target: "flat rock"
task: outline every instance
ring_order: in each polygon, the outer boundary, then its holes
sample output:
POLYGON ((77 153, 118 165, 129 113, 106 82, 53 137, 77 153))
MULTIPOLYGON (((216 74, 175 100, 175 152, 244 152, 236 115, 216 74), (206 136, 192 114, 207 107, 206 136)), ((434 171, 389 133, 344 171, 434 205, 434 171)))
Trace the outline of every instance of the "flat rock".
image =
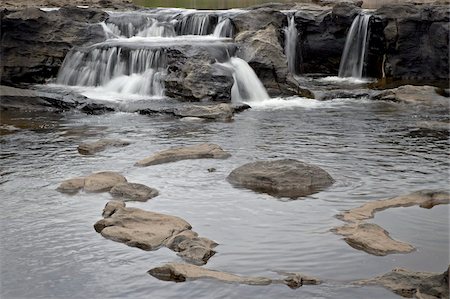
POLYGON ((363 285, 380 285, 403 297, 410 298, 438 299, 449 298, 449 268, 444 273, 416 272, 400 268, 396 268, 390 272, 380 276, 371 279, 358 281, 356 284, 363 285))
POLYGON ((138 248, 149 251, 156 250, 163 246, 180 253, 178 254, 189 262, 200 265, 205 264, 215 252, 213 249, 218 244, 205 238, 199 238, 195 232, 191 232, 191 225, 184 220, 178 217, 156 213, 135 208, 128 208, 122 201, 109 201, 105 207, 103 214, 104 219, 98 221, 94 226, 95 230, 104 237, 111 240, 124 243, 129 246, 138 248))
POLYGON ((383 256, 394 253, 408 253, 414 251, 414 247, 406 243, 394 240, 390 237, 388 232, 378 225, 369 223, 357 224, 345 225, 334 229, 333 231, 337 234, 345 236, 344 240, 352 247, 359 250, 362 250, 370 254, 378 256, 383 256))
POLYGON ((392 239, 387 231, 377 225, 364 222, 364 220, 372 218, 376 212, 397 207, 407 207, 417 205, 423 208, 431 208, 436 205, 450 203, 450 196, 448 192, 428 190, 423 190, 392 198, 373 201, 356 208, 344 212, 336 216, 338 218, 348 223, 348 224, 332 229, 336 234, 343 235, 346 242, 355 249, 362 250, 370 254, 381 256, 393 253, 407 253, 415 250, 412 245, 392 239))
POLYGON ((134 165, 139 166, 147 166, 160 164, 174 162, 182 160, 191 159, 199 159, 206 158, 221 159, 225 159, 231 156, 230 154, 223 150, 220 146, 213 144, 200 144, 198 145, 182 147, 175 147, 155 153, 155 154, 140 161, 139 161, 134 165))
POLYGON ((204 106, 198 105, 193 105, 174 109, 174 115, 181 117, 195 117, 210 120, 221 120, 228 121, 232 119, 234 111, 233 107, 230 104, 222 103, 221 104, 204 106))
POLYGON ((79 178, 74 178, 63 181, 57 189, 57 191, 64 193, 73 194, 77 193, 79 191, 84 188, 85 181, 85 177, 77 177, 79 178))
POLYGON ((421 86, 405 85, 397 88, 385 90, 380 93, 374 97, 375 100, 379 100, 399 102, 411 104, 435 104, 444 105, 448 106, 450 102, 449 98, 438 94, 438 88, 431 86, 421 86))
POLYGON ((183 282, 188 280, 207 279, 214 279, 226 283, 234 283, 250 285, 260 285, 281 284, 285 284, 292 288, 297 288, 303 285, 310 284, 320 284, 319 280, 313 277, 309 277, 298 273, 288 273, 286 279, 280 280, 275 280, 264 277, 242 276, 225 272, 217 271, 203 268, 198 266, 185 264, 173 263, 169 263, 159 267, 154 268, 148 271, 149 274, 161 280, 166 281, 183 282))
POLYGON ((121 197, 123 201, 127 201, 131 200, 138 201, 147 201, 147 200, 157 196, 160 193, 155 189, 154 189, 142 184, 125 182, 126 183, 120 183, 116 185, 109 191, 113 197, 121 197))
POLYGON ((274 196, 296 198, 316 193, 332 185, 334 181, 332 177, 324 170, 316 166, 292 159, 283 159, 285 160, 265 161, 260 161, 246 164, 232 171, 227 179, 230 183, 238 187, 244 187, 259 192, 267 193, 274 196))
POLYGON ((104 150, 109 147, 122 147, 130 145, 130 142, 122 140, 116 139, 100 139, 100 140, 90 143, 83 143, 78 146, 78 152, 83 155, 92 155, 98 152, 100 152, 104 150))
POLYGON ((84 190, 88 192, 105 192, 111 190, 116 184, 127 182, 126 178, 120 174, 115 172, 107 171, 103 171, 105 172, 101 172, 95 173, 90 175, 85 178, 84 190))

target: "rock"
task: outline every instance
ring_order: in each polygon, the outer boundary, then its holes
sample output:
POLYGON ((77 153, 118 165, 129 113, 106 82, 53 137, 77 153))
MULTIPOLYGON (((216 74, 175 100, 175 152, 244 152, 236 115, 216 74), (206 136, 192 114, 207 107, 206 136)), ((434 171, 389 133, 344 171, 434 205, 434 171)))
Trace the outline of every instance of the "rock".
POLYGON ((183 282, 189 280, 208 279, 212 279, 227 283, 234 283, 250 285, 258 285, 285 284, 291 288, 297 288, 305 284, 320 284, 319 280, 313 277, 309 277, 298 273, 287 273, 288 277, 283 280, 274 280, 264 277, 241 276, 229 273, 202 268, 198 266, 185 264, 173 263, 169 263, 159 267, 154 268, 148 271, 149 274, 158 279, 164 281, 183 282))
POLYGON ((173 162, 189 159, 201 159, 206 158, 221 159, 225 159, 231 156, 230 154, 225 151, 217 145, 213 144, 198 144, 198 145, 182 147, 175 147, 155 153, 155 154, 140 161, 139 161, 134 165, 139 166, 147 166, 173 162))
POLYGON ((100 152, 104 150, 108 147, 122 147, 127 146, 131 144, 130 142, 117 139, 100 139, 100 140, 90 143, 83 143, 78 146, 78 152, 83 155, 92 155, 98 152, 100 152))
POLYGON ((109 191, 112 196, 117 197, 121 197, 125 201, 131 200, 140 201, 146 201, 150 199, 159 195, 159 192, 155 189, 149 187, 142 184, 132 183, 121 183, 117 184, 109 191))
POLYGON ((448 106, 450 102, 449 98, 442 96, 437 93, 438 89, 432 86, 421 86, 405 85, 397 88, 385 90, 371 98, 377 100, 390 101, 406 103, 411 104, 424 104, 439 105, 448 106))
POLYGON ((267 193, 274 196, 296 198, 316 193, 332 185, 334 181, 332 177, 324 170, 316 166, 292 159, 283 159, 285 160, 265 161, 260 161, 246 164, 232 171, 227 179, 230 183, 238 187, 248 188, 255 191, 267 193))
MULTIPOLYGON (((119 9, 123 10, 128 9, 137 9, 138 7, 134 5, 131 0, 88 0, 90 1, 82 0, 71 0, 70 4, 75 6, 88 6, 92 8, 98 8, 119 9)), ((2 7, 9 9, 18 9, 30 7, 61 7, 67 5, 68 1, 66 0, 23 0, 19 1, 7 0, 2 2, 2 7)))
POLYGON ((192 105, 174 109, 174 115, 181 117, 195 117, 210 120, 215 120, 230 121, 233 117, 234 111, 230 104, 221 103, 223 104, 202 106, 196 105, 192 105))
POLYGON ((408 253, 413 251, 414 247, 406 243, 394 240, 389 235, 389 233, 379 226, 375 224, 365 223, 360 224, 354 224, 338 227, 332 230, 337 234, 345 236, 344 240, 352 247, 359 250, 362 250, 370 254, 378 256, 383 256, 394 253, 408 253))
POLYGON ((102 104, 96 103, 88 103, 84 104, 80 107, 79 108, 82 112, 87 114, 90 115, 100 115, 111 112, 113 112, 116 110, 113 108, 102 104))
POLYGON ((106 12, 94 9, 86 9, 74 7, 63 7, 58 10, 45 12, 37 8, 30 7, 15 12, 6 10, 1 15, 1 29, 2 33, 1 51, 2 55, 1 66, 1 82, 10 85, 20 82, 37 83, 44 83, 46 79, 56 76, 67 52, 74 46, 80 46, 84 44, 100 42, 105 39, 103 30, 99 22, 104 21, 108 16, 106 12))
POLYGON ((382 19, 384 24, 385 54, 384 72, 387 78, 410 80, 449 80, 449 47, 448 40, 440 37, 449 36, 450 30, 449 22, 450 18, 450 13, 448 9, 448 5, 431 4, 415 5, 411 3, 386 5, 378 9, 374 14, 382 19))
POLYGON ((410 194, 397 197, 369 202, 361 206, 342 213, 336 216, 338 218, 350 224, 347 224, 331 230, 337 234, 345 236, 344 240, 355 249, 362 250, 370 254, 381 256, 393 253, 407 253, 413 251, 414 247, 406 243, 394 240, 388 235, 390 234, 378 225, 362 222, 373 217, 375 212, 382 211, 389 208, 398 207, 407 207, 417 205, 424 208, 430 208, 439 204, 446 204, 450 203, 450 194, 446 192, 427 190, 422 190, 410 194))
POLYGON ((95 173, 90 175, 85 178, 84 190, 87 192, 103 192, 110 191, 116 184, 127 182, 126 178, 120 174, 115 172, 107 171, 103 171, 105 172, 101 172, 95 173))
POLYGON ((81 177, 77 178, 74 178, 63 181, 57 189, 57 191, 64 193, 72 194, 76 194, 79 191, 84 188, 85 181, 85 177, 81 177))
POLYGON ((111 240, 124 243, 129 246, 138 248, 149 251, 158 249, 163 246, 178 252, 181 257, 193 263, 201 265, 206 264, 209 258, 216 252, 212 249, 218 244, 205 238, 199 238, 196 233, 191 231, 191 225, 184 220, 178 217, 151 212, 135 208, 127 208, 123 202, 111 201, 107 203, 103 212, 104 219, 103 219, 94 224, 94 229, 104 237, 111 240))
POLYGON ((417 298, 436 299, 449 298, 449 267, 444 273, 416 272, 401 268, 397 268, 383 275, 371 279, 358 281, 356 284, 363 285, 380 285, 403 297, 410 298, 417 298))

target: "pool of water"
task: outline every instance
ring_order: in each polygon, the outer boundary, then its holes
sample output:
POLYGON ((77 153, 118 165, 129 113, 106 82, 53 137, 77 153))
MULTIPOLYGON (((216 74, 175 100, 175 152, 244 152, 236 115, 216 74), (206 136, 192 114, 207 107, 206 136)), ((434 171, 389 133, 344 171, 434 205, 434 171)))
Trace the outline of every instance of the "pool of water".
POLYGON ((342 223, 334 217, 340 211, 358 206, 368 201, 399 195, 422 189, 448 189, 449 165, 449 138, 410 135, 418 122, 448 120, 448 109, 370 101, 365 99, 337 99, 325 102, 296 98, 270 100, 257 104, 252 109, 237 115, 233 122, 188 122, 161 116, 147 116, 121 112, 91 117, 74 111, 62 114, 1 112, 1 187, 2 198, 1 229, 1 298, 275 298, 398 298, 395 294, 378 287, 356 287, 350 282, 387 272, 396 267, 441 272, 449 265, 449 239, 448 206, 439 206, 427 211, 416 207, 394 209, 378 213, 373 221, 385 227, 397 239, 409 242, 417 248, 416 252, 378 257, 353 249, 329 230, 342 223), (65 195, 55 190, 62 180, 103 170, 120 171, 131 181, 145 184, 158 189, 161 195, 145 203, 128 203, 129 206, 179 216, 190 222, 196 232, 219 243, 216 253, 205 267, 238 274, 277 277, 276 271, 300 272, 319 277, 325 283, 292 290, 283 285, 257 286, 230 285, 208 280, 178 283, 160 281, 145 273, 150 269, 168 262, 183 262, 168 249, 147 252, 105 239, 94 231, 93 224, 100 219, 103 207, 111 197, 108 193, 65 195), (293 158, 322 167, 335 178, 336 183, 326 190, 299 200, 291 201, 232 187, 225 178, 236 167, 256 159, 293 158), (204 142, 218 143, 233 156, 226 160, 189 160, 143 168, 133 167, 135 162, 155 152, 172 146, 197 144, 204 142), (76 150, 77 144, 99 138, 117 138, 130 140, 133 144, 124 148, 107 150, 94 156, 80 156, 76 150), (215 167, 217 172, 209 173, 206 169, 215 167))

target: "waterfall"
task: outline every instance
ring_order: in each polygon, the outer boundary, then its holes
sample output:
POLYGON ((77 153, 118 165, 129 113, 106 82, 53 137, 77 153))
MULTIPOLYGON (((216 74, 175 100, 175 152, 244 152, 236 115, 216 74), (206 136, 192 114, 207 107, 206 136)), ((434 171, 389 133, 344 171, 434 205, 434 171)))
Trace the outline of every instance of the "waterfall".
POLYGON ((215 15, 205 14, 189 14, 184 17, 177 23, 176 28, 178 35, 207 35, 213 33, 213 29, 217 23, 217 18, 215 15))
POLYGON ((292 74, 296 74, 298 69, 297 64, 297 51, 298 35, 298 31, 296 27, 294 14, 290 18, 288 15, 288 26, 284 29, 285 39, 285 53, 287 57, 288 63, 288 69, 292 74))
POLYGON ((69 53, 65 59, 57 77, 57 83, 60 84, 74 86, 101 86, 110 91, 154 96, 163 96, 164 90, 162 78, 165 73, 167 63, 165 52, 159 49, 129 49, 117 47, 112 47, 108 48, 99 48, 79 50, 74 50, 69 53))
POLYGON ((214 31, 213 35, 216 37, 225 37, 232 38, 234 33, 234 31, 232 23, 230 19, 228 18, 224 18, 220 17, 217 25, 214 31))
POLYGON ((224 63, 219 64, 228 69, 233 73, 234 82, 231 93, 233 102, 253 102, 265 100, 270 98, 264 86, 254 71, 247 62, 242 59, 235 57, 231 57, 229 61, 224 63))
POLYGON ((347 35, 345 46, 341 59, 339 71, 339 77, 352 77, 362 79, 363 75, 363 70, 367 44, 368 40, 368 34, 369 22, 371 15, 365 14, 359 14, 354 20, 347 35))

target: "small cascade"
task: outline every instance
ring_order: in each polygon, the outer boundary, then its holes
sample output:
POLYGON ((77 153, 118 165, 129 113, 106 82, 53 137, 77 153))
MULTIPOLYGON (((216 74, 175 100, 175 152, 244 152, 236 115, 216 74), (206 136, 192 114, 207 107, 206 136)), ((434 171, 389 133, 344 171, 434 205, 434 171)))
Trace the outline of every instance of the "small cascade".
POLYGON ((363 13, 357 16, 354 20, 347 35, 345 46, 341 59, 338 77, 351 77, 359 79, 363 79, 363 71, 367 45, 368 41, 368 35, 369 23, 371 15, 363 13))
POLYGON ((298 70, 297 63, 297 51, 298 35, 298 31, 296 27, 294 14, 290 18, 288 15, 288 26, 284 29, 285 41, 285 53, 287 57, 288 63, 288 69, 292 74, 296 74, 298 70))
POLYGON ((230 19, 228 18, 219 17, 219 20, 217 25, 214 31, 213 35, 220 38, 221 37, 232 38, 234 34, 234 30, 233 25, 230 19))
POLYGON ((164 90, 162 78, 165 72, 167 63, 166 55, 164 51, 159 49, 129 49, 117 47, 112 47, 108 48, 99 48, 79 50, 73 50, 66 57, 57 77, 57 83, 60 84, 74 86, 101 86, 110 91, 121 93, 128 93, 153 96, 163 96, 164 90))
POLYGON ((254 71, 246 61, 237 57, 231 57, 229 61, 224 63, 219 64, 230 70, 233 74, 234 82, 231 93, 233 102, 253 102, 262 101, 270 98, 264 86, 254 71))
POLYGON ((176 31, 178 35, 207 35, 212 34, 217 24, 217 16, 208 14, 190 14, 183 17, 176 25, 176 31))

